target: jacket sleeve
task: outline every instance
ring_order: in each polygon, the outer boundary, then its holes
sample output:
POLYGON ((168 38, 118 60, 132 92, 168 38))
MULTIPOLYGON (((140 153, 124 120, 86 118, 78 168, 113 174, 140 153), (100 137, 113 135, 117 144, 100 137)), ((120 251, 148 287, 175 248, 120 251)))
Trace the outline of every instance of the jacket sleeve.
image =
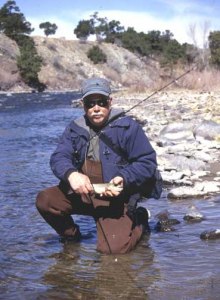
POLYGON ((140 125, 135 121, 131 119, 131 125, 128 130, 125 131, 124 136, 124 141, 123 143, 126 150, 128 161, 129 162, 124 168, 120 169, 117 175, 122 176, 125 182, 125 187, 133 190, 137 190, 141 185, 154 176, 155 171, 157 167, 156 154, 147 137, 140 125))
POLYGON ((79 142, 79 136, 77 135, 74 137, 71 131, 71 124, 66 127, 66 128, 62 135, 56 148, 56 149, 51 156, 50 161, 50 165, 53 172, 55 176, 61 180, 66 181, 68 176, 71 172, 79 170, 78 169, 78 165, 76 160, 74 157, 73 153, 76 152, 76 147, 74 150, 74 145, 77 145, 77 142, 79 142))

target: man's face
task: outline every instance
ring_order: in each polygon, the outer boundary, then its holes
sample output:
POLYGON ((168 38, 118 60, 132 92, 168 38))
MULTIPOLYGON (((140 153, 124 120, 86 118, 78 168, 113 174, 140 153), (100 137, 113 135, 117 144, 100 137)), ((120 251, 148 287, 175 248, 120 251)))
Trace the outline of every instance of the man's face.
POLYGON ((111 104, 111 100, 110 98, 100 94, 94 94, 87 96, 83 101, 84 109, 87 116, 90 122, 96 127, 100 127, 104 125, 108 118, 110 111, 111 104))

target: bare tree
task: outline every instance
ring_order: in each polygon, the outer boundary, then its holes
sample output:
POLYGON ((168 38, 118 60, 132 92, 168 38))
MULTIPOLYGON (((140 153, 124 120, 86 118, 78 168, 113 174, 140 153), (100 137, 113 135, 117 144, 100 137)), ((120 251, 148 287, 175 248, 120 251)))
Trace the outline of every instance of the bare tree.
POLYGON ((193 44, 195 47, 195 55, 197 58, 197 63, 199 63, 199 66, 201 70, 208 67, 209 63, 209 55, 208 36, 210 26, 210 22, 206 21, 202 23, 201 22, 199 33, 201 33, 201 39, 202 37, 201 44, 202 45, 199 45, 198 40, 198 34, 197 27, 196 23, 191 23, 189 26, 188 34, 191 39, 193 44))
POLYGON ((198 47, 198 44, 196 38, 196 23, 190 23, 189 26, 188 30, 188 34, 191 39, 194 46, 197 47, 198 47))
POLYGON ((202 45, 203 45, 201 53, 201 59, 204 67, 206 68, 209 64, 209 57, 210 53, 209 49, 208 38, 210 26, 210 22, 209 21, 205 21, 205 22, 201 24, 201 28, 203 36, 202 37, 202 45))

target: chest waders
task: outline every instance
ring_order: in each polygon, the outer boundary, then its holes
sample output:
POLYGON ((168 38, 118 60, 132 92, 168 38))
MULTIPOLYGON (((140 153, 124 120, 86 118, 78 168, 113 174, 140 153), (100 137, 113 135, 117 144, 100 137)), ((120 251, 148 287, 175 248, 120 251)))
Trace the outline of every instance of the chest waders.
MULTIPOLYGON (((88 197, 90 197, 92 204, 94 208, 94 218, 96 222, 97 230, 97 235, 98 239, 97 244, 97 250, 103 253, 113 254, 114 253, 124 253, 128 252, 135 247, 137 243, 140 239, 142 235, 143 230, 142 226, 136 225, 134 226, 133 220, 128 216, 128 210, 127 205, 123 199, 123 197, 116 197, 105 199, 101 199, 94 195, 88 197)), ((101 163, 96 161, 86 159, 82 168, 82 172, 89 177, 92 184, 97 183, 103 183, 102 168, 101 163)))

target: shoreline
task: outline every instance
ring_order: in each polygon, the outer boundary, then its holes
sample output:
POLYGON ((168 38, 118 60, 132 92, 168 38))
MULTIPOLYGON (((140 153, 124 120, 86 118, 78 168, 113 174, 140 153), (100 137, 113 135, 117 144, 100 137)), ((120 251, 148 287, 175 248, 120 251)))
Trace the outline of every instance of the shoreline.
POLYGON ((119 107, 127 110, 141 102, 141 105, 136 106, 129 114, 136 119, 141 124, 153 147, 157 153, 158 161, 158 166, 163 178, 165 186, 168 190, 168 198, 176 199, 180 198, 203 197, 211 196, 220 194, 220 103, 219 105, 220 92, 208 92, 181 90, 170 90, 155 94, 150 98, 144 93, 134 94, 127 96, 117 94, 117 98, 113 99, 113 107, 119 107))

